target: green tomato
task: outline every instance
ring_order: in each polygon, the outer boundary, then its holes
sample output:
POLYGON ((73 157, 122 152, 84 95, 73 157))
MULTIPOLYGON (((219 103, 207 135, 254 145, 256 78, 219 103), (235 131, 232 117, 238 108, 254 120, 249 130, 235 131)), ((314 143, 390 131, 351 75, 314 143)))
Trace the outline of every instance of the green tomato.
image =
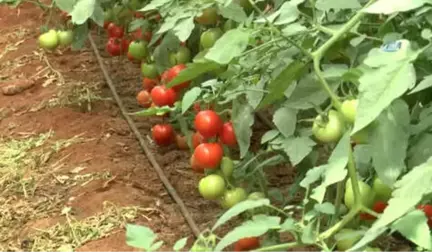
POLYGON ((143 63, 141 65, 141 72, 143 76, 152 79, 156 79, 154 78, 158 77, 158 72, 155 64, 151 64, 143 63))
POLYGON ((230 190, 225 191, 225 193, 222 200, 222 206, 224 206, 224 208, 230 208, 237 204, 238 203, 245 200, 247 198, 247 194, 245 190, 243 188, 237 187, 237 188, 230 190))
POLYGON ((191 57, 191 53, 189 49, 186 47, 180 47, 178 51, 170 54, 170 64, 174 66, 175 65, 180 64, 184 64, 190 61, 191 57))
POLYGON ((145 58, 147 56, 148 52, 147 46, 147 42, 143 41, 133 41, 129 46, 128 52, 134 59, 141 60, 145 58))
POLYGON ((67 30, 65 31, 57 31, 57 35, 59 43, 59 45, 64 46, 68 46, 72 44, 73 38, 73 32, 71 30, 67 30))
POLYGON ((228 157, 224 156, 222 159, 221 164, 221 170, 224 176, 227 178, 231 177, 233 173, 234 168, 234 164, 233 160, 228 157))
POLYGON ((224 32, 228 32, 227 31, 235 28, 236 27, 236 23, 232 20, 231 19, 227 20, 224 24, 223 29, 224 32))
POLYGON ((356 230, 350 229, 341 229, 338 234, 335 235, 336 243, 336 247, 338 251, 345 251, 351 248, 355 243, 361 239, 362 235, 358 234, 356 230))
POLYGON ((338 141, 344 133, 344 126, 343 121, 340 117, 339 113, 334 110, 330 110, 327 115, 328 121, 327 123, 324 118, 320 114, 315 118, 312 129, 312 132, 316 139, 324 143, 329 143, 338 141))
POLYGON ((221 29, 219 28, 211 28, 201 34, 200 41, 201 46, 205 49, 208 49, 212 47, 215 43, 222 35, 223 33, 221 29))
POLYGON ((265 194, 261 192, 253 192, 249 194, 248 197, 249 200, 256 200, 265 198, 265 194))
POLYGON ((201 179, 199 183, 199 191, 202 196, 206 199, 211 200, 216 199, 220 197, 224 194, 225 188, 225 182, 224 178, 216 174, 211 174, 201 179))
POLYGON ((373 181, 372 188, 376 195, 376 199, 379 200, 387 202, 391 197, 392 193, 392 189, 387 185, 382 182, 382 180, 377 177, 375 177, 375 179, 373 181))
MULTIPOLYGON (((358 182, 360 193, 360 201, 363 205, 367 207, 371 207, 374 201, 375 195, 375 193, 369 185, 362 181, 357 180, 359 181, 358 182)), ((354 194, 353 192, 351 179, 348 179, 345 186, 344 202, 346 206, 351 210, 354 205, 354 194)))
POLYGON ((57 33, 56 31, 52 29, 47 32, 40 35, 38 39, 39 40, 39 44, 42 48, 50 50, 52 50, 54 49, 58 46, 59 42, 58 38, 57 33))
POLYGON ((342 115, 343 115, 347 122, 352 123, 354 123, 355 122, 357 106, 358 106, 358 100, 356 99, 352 100, 346 100, 342 103, 341 108, 342 115))

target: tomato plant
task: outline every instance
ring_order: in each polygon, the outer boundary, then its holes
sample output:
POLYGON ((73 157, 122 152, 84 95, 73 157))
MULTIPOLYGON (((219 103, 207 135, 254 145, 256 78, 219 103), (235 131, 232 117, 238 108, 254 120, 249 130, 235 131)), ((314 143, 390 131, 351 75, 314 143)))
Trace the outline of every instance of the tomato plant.
MULTIPOLYGON (((220 218, 221 225, 233 217, 229 213, 236 212, 243 223, 224 236, 211 229, 196 241, 193 248, 211 251, 222 251, 240 239, 252 236, 247 231, 261 223, 271 223, 260 226, 259 236, 264 250, 286 250, 309 244, 323 251, 330 251, 334 245, 341 250, 375 250, 368 243, 398 232, 421 250, 432 250, 432 245, 420 235, 430 233, 427 224, 432 222, 427 210, 431 200, 432 162, 432 106, 431 91, 432 69, 430 62, 432 53, 431 10, 429 1, 378 0, 320 1, 309 0, 287 1, 258 1, 238 0, 227 2, 156 0, 134 1, 96 1, 94 13, 82 11, 77 7, 57 4, 71 16, 74 40, 84 45, 87 24, 105 25, 108 36, 107 51, 115 56, 125 52, 120 38, 146 41, 146 53, 128 53, 131 58, 142 61, 143 89, 149 92, 154 105, 134 115, 160 116, 174 126, 183 145, 186 134, 192 149, 190 164, 194 171, 224 177, 224 193, 216 197, 225 211, 220 218), (288 166, 296 171, 289 183, 281 183, 277 169, 288 166), (350 227, 355 239, 336 239, 350 227), (278 235, 288 233, 295 238, 285 243, 278 235), (413 217, 422 220, 408 231, 406 223, 413 225, 413 217), (419 218, 417 206, 424 210, 426 218, 419 218), (294 194, 305 198, 295 202, 290 200, 294 194), (357 221, 366 214, 374 217, 366 221, 357 221), (260 209, 260 216, 251 215, 255 207, 260 209)), ((56 49, 58 43, 48 35, 38 40, 44 48, 56 49)), ((173 129, 166 143, 173 143, 175 135, 173 129)), ((131 44, 131 52, 139 46, 131 44)))

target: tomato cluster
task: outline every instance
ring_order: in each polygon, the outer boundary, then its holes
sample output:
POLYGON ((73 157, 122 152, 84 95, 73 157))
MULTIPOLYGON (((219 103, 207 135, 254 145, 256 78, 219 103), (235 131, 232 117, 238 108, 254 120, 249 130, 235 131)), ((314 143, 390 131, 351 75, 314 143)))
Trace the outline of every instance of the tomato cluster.
POLYGON ((72 30, 56 30, 52 29, 44 33, 39 36, 38 40, 40 47, 41 47, 48 50, 55 50, 58 46, 65 47, 69 46, 72 44, 73 38, 73 34, 72 30))

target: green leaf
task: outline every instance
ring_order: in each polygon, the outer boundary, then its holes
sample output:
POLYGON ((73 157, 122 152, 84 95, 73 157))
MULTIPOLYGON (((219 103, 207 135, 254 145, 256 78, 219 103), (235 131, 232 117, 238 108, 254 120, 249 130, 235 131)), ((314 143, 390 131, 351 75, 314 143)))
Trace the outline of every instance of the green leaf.
POLYGON ((323 177, 323 182, 313 190, 310 197, 314 199, 319 203, 323 202, 326 190, 327 187, 343 180, 344 180, 347 174, 347 169, 344 169, 348 163, 350 143, 350 137, 347 131, 338 143, 328 161, 328 165, 326 166, 325 171, 322 175, 323 177))
POLYGON ((167 3, 171 2, 171 0, 153 0, 147 5, 138 11, 143 12, 145 12, 146 11, 158 9, 160 7, 166 4, 167 3))
POLYGON ((220 65, 214 62, 208 61, 210 62, 199 62, 187 64, 187 68, 182 70, 175 78, 166 85, 169 88, 180 84, 187 81, 192 80, 205 73, 208 72, 218 69, 220 65))
POLYGON ((252 134, 251 126, 253 125, 254 121, 254 112, 252 108, 249 104, 242 103, 238 100, 234 100, 233 104, 232 115, 232 119, 235 133, 240 150, 240 157, 243 158, 246 154, 249 148, 252 134))
POLYGON ((286 26, 285 27, 282 31, 283 35, 286 36, 291 36, 296 34, 299 33, 306 31, 307 29, 306 27, 298 23, 293 23, 286 26))
POLYGON ((73 33, 74 34, 73 37, 72 46, 72 50, 77 50, 83 48, 88 37, 89 29, 87 23, 83 24, 74 26, 73 33))
POLYGON ((182 114, 184 114, 192 105, 200 95, 202 91, 201 88, 197 87, 193 87, 193 88, 187 91, 184 95, 182 101, 182 114))
POLYGON ((160 248, 164 243, 163 241, 159 241, 153 244, 152 245, 149 250, 152 251, 158 251, 160 248))
POLYGON ((134 19, 133 21, 129 23, 128 30, 130 32, 132 32, 142 27, 148 27, 150 24, 148 20, 144 19, 134 19))
POLYGON ((294 133, 296 127, 297 119, 297 110, 286 107, 281 107, 274 113, 273 120, 273 121, 278 130, 286 137, 292 136, 294 133))
POLYGON ((399 12, 403 12, 412 10, 420 7, 427 3, 431 4, 430 3, 430 0, 412 0, 408 1, 404 0, 379 0, 362 11, 369 13, 376 14, 383 14, 387 15, 399 12))
POLYGON ((91 17, 92 20, 101 27, 103 27, 104 23, 104 13, 103 8, 99 5, 101 4, 96 3, 94 9, 94 11, 91 17))
POLYGON ((188 238, 189 237, 184 237, 186 238, 183 238, 177 241, 174 245, 173 250, 176 251, 182 250, 186 245, 188 238))
POLYGON ((378 118, 378 122, 374 128, 372 136, 370 138, 370 142, 373 164, 378 175, 381 180, 388 185, 392 185, 406 168, 405 164, 406 152, 408 147, 409 131, 409 126, 410 118, 408 105, 402 100, 395 100, 388 109, 384 110, 378 118))
POLYGON ((409 167, 413 167, 421 164, 427 161, 428 158, 432 156, 432 133, 424 133, 418 137, 417 141, 414 142, 410 148, 408 152, 408 165, 409 167))
POLYGON ((72 22, 75 24, 79 25, 84 23, 92 16, 95 9, 96 1, 94 0, 78 0, 71 13, 70 14, 72 18, 72 22))
POLYGON ((152 246, 157 236, 150 228, 143 226, 131 224, 127 224, 126 229, 126 242, 129 246, 142 249, 149 250, 152 246))
POLYGON ((338 0, 318 0, 315 5, 316 8, 322 11, 328 11, 332 9, 336 10, 345 9, 357 9, 361 8, 361 6, 358 0, 346 0, 342 1, 338 0))
POLYGON ((392 224, 392 228, 400 232, 404 237, 413 242, 417 245, 423 248, 430 250, 432 249, 432 241, 429 228, 427 222, 427 218, 422 210, 414 210, 392 224))
POLYGON ((367 230, 365 234, 359 242, 352 247, 349 251, 356 251, 366 245, 388 229, 388 225, 401 217, 414 208, 421 200, 423 196, 432 192, 432 158, 429 158, 428 161, 414 168, 406 174, 398 181, 394 185, 395 189, 392 194, 392 198, 388 201, 388 205, 381 216, 375 221, 369 230, 367 230))
POLYGON ((267 131, 262 137, 261 140, 261 144, 263 144, 267 142, 272 140, 278 136, 280 132, 277 130, 271 130, 267 131))
POLYGON ((306 226, 303 231, 301 237, 301 239, 302 243, 307 244, 312 244, 315 242, 316 234, 315 229, 316 229, 314 221, 310 221, 306 226))
POLYGON ((321 177, 324 173, 326 169, 328 166, 329 165, 325 164, 308 170, 305 177, 304 178, 300 183, 300 186, 304 188, 307 188, 312 184, 321 179, 321 177))
POLYGON ((296 225, 295 220, 291 218, 288 218, 282 223, 281 228, 279 231, 280 232, 295 231, 296 229, 296 225))
POLYGON ((248 210, 253 209, 259 207, 271 205, 269 199, 259 199, 257 200, 247 200, 240 202, 231 208, 222 215, 217 221, 214 225, 211 230, 213 231, 217 229, 219 227, 224 224, 231 219, 248 210))
POLYGON ((179 39, 182 42, 187 40, 191 34, 195 26, 193 19, 193 17, 191 17, 189 18, 180 20, 176 25, 174 28, 174 32, 175 34, 179 39))
POLYGON ((240 226, 235 228, 231 231, 226 234, 217 245, 213 251, 221 251, 228 246, 234 243, 240 239, 250 237, 257 237, 265 234, 268 230, 272 229, 279 228, 281 219, 277 216, 256 215, 250 220, 245 222, 240 226))
MULTIPOLYGON (((321 87, 317 78, 315 74, 308 74, 302 78, 299 82, 297 86, 284 104, 286 106, 297 109, 309 109, 314 107, 314 105, 320 105, 330 98, 329 97, 325 90, 321 87)), ((347 71, 346 66, 333 65, 324 70, 324 77, 328 82, 331 90, 336 91, 340 84, 341 75, 347 71)))
POLYGON ((432 75, 427 75, 429 76, 425 76, 423 80, 413 89, 407 94, 413 94, 426 89, 432 87, 432 75))
POLYGON ((249 104, 250 104, 255 110, 261 101, 264 95, 264 88, 267 81, 268 81, 267 78, 262 77, 258 82, 257 84, 253 86, 254 90, 250 90, 246 91, 246 96, 249 104), (262 92, 260 91, 258 90, 262 90, 262 92))
POLYGON ((325 203, 319 204, 318 203, 314 205, 314 209, 318 212, 329 215, 331 215, 335 214, 335 209, 334 205, 328 202, 323 202, 325 203))
POLYGON ((55 0, 55 3, 57 7, 63 11, 67 12, 68 13, 72 12, 73 9, 75 4, 76 4, 77 0, 55 0))
POLYGON ((140 111, 133 113, 131 113, 131 115, 138 116, 146 116, 159 115, 163 115, 167 113, 167 112, 171 112, 176 110, 176 108, 174 107, 162 106, 164 107, 153 107, 140 111))
POLYGON ((231 2, 228 6, 219 6, 219 13, 225 18, 230 19, 234 21, 239 23, 243 22, 247 20, 247 16, 242 7, 235 2, 231 2))
POLYGON ((410 61, 411 59, 401 61, 392 63, 392 64, 375 69, 366 71, 360 79, 359 93, 359 101, 354 128, 351 134, 352 135, 365 127, 378 117, 380 113, 396 99, 402 95, 411 87, 416 83, 416 75, 414 67, 410 61))
POLYGON ((258 108, 262 108, 268 104, 272 104, 277 101, 284 97, 285 90, 299 78, 307 68, 307 64, 301 61, 294 61, 287 65, 287 66, 274 80, 269 83, 267 88, 269 92, 264 98, 261 102, 258 108))
POLYGON ((312 151, 312 147, 316 145, 316 143, 308 137, 294 137, 294 136, 286 139, 283 144, 283 148, 285 152, 289 157, 291 164, 294 166, 298 164, 312 151))
POLYGON ((238 29, 233 29, 224 33, 222 37, 218 39, 214 45, 205 56, 205 58, 224 65, 229 63, 232 59, 240 55, 246 49, 249 42, 249 32, 238 29))
POLYGON ((300 15, 300 11, 298 10, 297 5, 292 3, 293 2, 286 2, 279 8, 280 13, 278 17, 275 22, 275 25, 282 25, 294 22, 299 16, 300 15))

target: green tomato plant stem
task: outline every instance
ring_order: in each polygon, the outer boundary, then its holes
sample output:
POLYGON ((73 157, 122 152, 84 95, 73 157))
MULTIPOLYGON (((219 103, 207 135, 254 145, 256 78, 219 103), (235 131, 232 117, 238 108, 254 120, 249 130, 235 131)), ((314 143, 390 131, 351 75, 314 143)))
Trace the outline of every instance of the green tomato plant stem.
POLYGON ((357 24, 366 13, 361 11, 377 0, 370 0, 363 8, 362 10, 358 11, 356 15, 351 18, 345 25, 333 34, 329 40, 328 40, 315 51, 311 53, 312 56, 314 69, 317 76, 323 89, 327 92, 330 97, 332 101, 334 106, 340 111, 341 103, 338 98, 336 94, 331 90, 328 84, 323 75, 323 73, 320 68, 320 63, 322 58, 329 48, 348 32, 357 24))
POLYGON ((334 224, 339 216, 340 212, 340 209, 343 197, 344 183, 345 180, 342 181, 338 183, 337 182, 336 190, 335 207, 335 213, 332 218, 331 223, 332 224, 334 224))

